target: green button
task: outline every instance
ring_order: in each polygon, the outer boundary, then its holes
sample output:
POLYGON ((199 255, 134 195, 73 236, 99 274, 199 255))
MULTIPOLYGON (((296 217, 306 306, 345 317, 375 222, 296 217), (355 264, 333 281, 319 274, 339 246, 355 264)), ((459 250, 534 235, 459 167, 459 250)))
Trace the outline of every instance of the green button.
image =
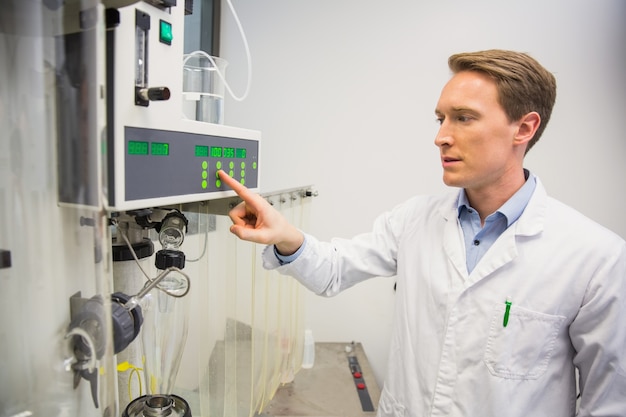
POLYGON ((232 177, 234 177, 234 171, 231 169, 229 172, 229 176, 232 177))
POLYGON ((208 164, 207 161, 203 161, 202 164, 202 169, 205 170, 208 168, 208 164))
POLYGON ((202 183, 202 188, 205 189, 207 188, 208 184, 206 180, 203 180, 202 183))
POLYGON ((221 187, 221 182, 220 180, 216 180, 215 183, 216 187, 219 188, 221 187))
POLYGON ((229 168, 232 170, 234 167, 234 163, 232 160, 229 164, 229 168))
POLYGON ((245 162, 241 162, 241 169, 245 169, 246 165, 246 163, 245 162))
POLYGON ((216 167, 218 170, 222 168, 222 163, 221 161, 217 161, 216 163, 216 167))
POLYGON ((202 171, 202 178, 205 179, 208 177, 208 174, 206 170, 204 171, 202 171))
POLYGON ((160 41, 168 45, 171 45, 173 39, 172 26, 171 24, 165 21, 161 20, 160 21, 160 41))
POLYGON ((244 185, 245 185, 245 180, 243 177, 240 181, 241 184, 244 185))
POLYGON ((241 170, 240 176, 243 178, 244 178, 246 174, 245 171, 246 170, 241 170))
POLYGON ((257 169, 257 162, 253 162, 253 169, 257 169))

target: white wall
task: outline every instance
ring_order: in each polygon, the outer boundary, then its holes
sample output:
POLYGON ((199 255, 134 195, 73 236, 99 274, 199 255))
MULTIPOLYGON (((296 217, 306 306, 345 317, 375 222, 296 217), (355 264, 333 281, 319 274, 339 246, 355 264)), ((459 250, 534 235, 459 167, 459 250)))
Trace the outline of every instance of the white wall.
MULTIPOLYGON (((514 49, 531 53, 556 75, 559 88, 554 115, 540 143, 528 154, 526 166, 539 175, 550 193, 626 238, 626 221, 623 214, 626 144, 623 126, 626 113, 626 3, 622 0, 529 0, 521 2, 481 1, 277 0, 235 0, 235 4, 250 43, 252 53, 253 83, 250 95, 244 102, 226 101, 226 124, 262 130, 263 138, 261 157, 262 188, 267 191, 314 183, 320 194, 314 203, 310 232, 323 240, 335 236, 348 237, 368 229, 376 215, 413 195, 443 191, 437 148, 432 144, 437 130, 433 110, 441 88, 448 78, 447 57, 456 52, 495 48, 514 49)), ((331 299, 312 296, 307 299, 307 322, 318 341, 362 341, 380 383, 384 378, 393 299, 393 279, 373 279, 331 299)), ((243 92, 247 71, 242 41, 224 3, 222 56, 230 62, 227 76, 235 92, 243 92)))

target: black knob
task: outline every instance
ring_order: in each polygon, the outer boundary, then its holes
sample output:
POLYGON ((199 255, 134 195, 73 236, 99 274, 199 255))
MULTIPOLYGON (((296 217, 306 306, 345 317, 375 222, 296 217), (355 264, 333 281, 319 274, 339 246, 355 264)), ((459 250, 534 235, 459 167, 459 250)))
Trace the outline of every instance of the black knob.
POLYGON ((153 87, 149 88, 141 87, 136 87, 136 105, 148 106, 149 101, 163 101, 167 100, 171 97, 171 93, 168 87, 153 87))
POLYGON ((164 270, 171 266, 181 269, 183 269, 185 265, 185 255, 182 251, 163 249, 156 253, 155 265, 159 270, 164 270))
POLYGON ((7 250, 1 249, 0 250, 0 269, 7 268, 11 267, 11 252, 7 250))
POLYGON ((151 87, 153 88, 148 88, 147 95, 148 99, 151 101, 158 101, 169 100, 169 99, 171 95, 169 88, 165 87, 151 87))
POLYGON ((129 311, 124 305, 130 300, 130 297, 123 293, 117 292, 111 295, 112 304, 111 302, 114 346, 114 352, 118 353, 125 349, 139 334, 143 320, 142 310, 140 306, 137 306, 133 309, 129 311))

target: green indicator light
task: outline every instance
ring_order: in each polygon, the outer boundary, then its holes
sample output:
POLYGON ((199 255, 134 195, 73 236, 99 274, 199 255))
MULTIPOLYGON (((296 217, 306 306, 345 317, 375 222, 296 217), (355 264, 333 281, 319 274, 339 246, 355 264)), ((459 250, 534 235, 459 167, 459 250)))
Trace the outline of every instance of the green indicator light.
POLYGON ((206 189, 208 186, 208 184, 206 180, 203 180, 201 185, 203 189, 206 189))
POLYGON ((241 164, 241 168, 244 169, 245 169, 246 165, 246 163, 242 161, 241 164))
POLYGON ((196 145, 195 148, 195 156, 198 157, 208 157, 209 153, 209 149, 208 146, 204 146, 196 145))
POLYGON ((151 145, 151 153, 152 155, 161 156, 168 156, 169 154, 169 144, 167 143, 162 143, 152 142, 151 145))
POLYGON ((208 175, 207 171, 202 171, 202 178, 205 179, 209 176, 208 175))
POLYGON ((222 163, 221 161, 217 161, 216 166, 216 167, 218 170, 222 168, 222 163))
POLYGON ((253 162, 252 167, 254 168, 252 169, 257 169, 257 162, 253 162))
POLYGON ((245 171, 246 170, 241 170, 240 176, 243 178, 244 178, 246 174, 245 171))
POLYGON ((160 20, 160 42, 164 43, 168 45, 171 45, 173 39, 172 26, 170 23, 162 20, 160 20))
POLYGON ((133 155, 148 155, 148 142, 136 141, 129 141, 128 144, 128 154, 133 155))
POLYGON ((221 187, 221 182, 220 180, 216 180, 215 183, 216 187, 219 188, 221 187))
POLYGON ((205 170, 208 168, 208 164, 207 161, 203 161, 202 164, 202 169, 205 170))
POLYGON ((211 147, 210 150, 210 157, 215 158, 221 158, 222 156, 222 148, 220 147, 211 147))
POLYGON ((241 159, 245 159, 246 157, 246 149, 244 148, 237 148, 235 152, 235 157, 241 159))
POLYGON ((230 161, 232 162, 229 162, 229 168, 232 170, 234 167, 234 162, 230 161))
POLYGON ((234 158, 235 156, 235 148, 229 148, 225 147, 224 149, 223 147, 223 154, 224 158, 234 158))

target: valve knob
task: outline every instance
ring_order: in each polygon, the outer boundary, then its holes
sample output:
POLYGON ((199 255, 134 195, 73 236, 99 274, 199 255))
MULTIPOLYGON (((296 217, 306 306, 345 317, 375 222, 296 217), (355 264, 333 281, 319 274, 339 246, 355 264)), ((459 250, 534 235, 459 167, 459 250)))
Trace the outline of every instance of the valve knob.
POLYGON ((150 101, 163 101, 167 100, 171 97, 171 93, 168 87, 152 87, 150 88, 143 88, 139 89, 138 93, 143 100, 150 101))
POLYGON ((147 107, 150 101, 162 101, 169 100, 171 96, 171 93, 168 87, 152 87, 148 88, 144 87, 135 87, 136 95, 134 104, 147 107))

